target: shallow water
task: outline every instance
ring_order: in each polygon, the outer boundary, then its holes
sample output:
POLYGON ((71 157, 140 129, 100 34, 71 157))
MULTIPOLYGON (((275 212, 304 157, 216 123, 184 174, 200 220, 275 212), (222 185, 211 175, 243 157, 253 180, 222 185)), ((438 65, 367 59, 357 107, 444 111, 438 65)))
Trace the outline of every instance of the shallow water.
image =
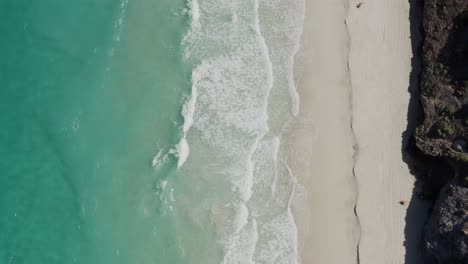
POLYGON ((177 243, 171 235, 171 223, 161 215, 155 188, 156 179, 165 176, 151 168, 151 159, 159 145, 171 145, 178 141, 181 98, 190 88, 189 69, 182 61, 180 43, 184 33, 187 17, 183 15, 184 1, 92 1, 66 2, 49 0, 40 2, 22 1, 2 1, 0 9, 2 21, 0 31, 3 40, 0 44, 1 61, 0 120, 2 127, 0 134, 1 175, 0 182, 0 234, 0 263, 177 263, 179 258, 177 243))
POLYGON ((232 1, 216 0, 191 1, 115 0, 68 2, 50 0, 38 1, 0 1, 0 33, 4 40, 0 44, 0 125, 0 212, 0 263, 297 263, 296 228, 289 207, 296 183, 282 157, 285 150, 281 143, 282 128, 296 112, 298 100, 292 79, 292 66, 302 27, 303 2, 299 0, 268 1, 240 0, 232 1))

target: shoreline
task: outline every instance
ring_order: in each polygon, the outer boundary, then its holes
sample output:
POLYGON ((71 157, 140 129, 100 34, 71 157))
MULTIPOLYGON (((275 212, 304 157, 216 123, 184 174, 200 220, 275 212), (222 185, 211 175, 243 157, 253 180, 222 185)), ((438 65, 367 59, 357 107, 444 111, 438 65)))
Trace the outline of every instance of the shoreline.
POLYGON ((349 44, 348 33, 344 22, 348 12, 347 1, 342 0, 324 1, 313 0, 306 3, 305 18, 300 50, 296 55, 295 66, 295 78, 298 92, 301 100, 299 113, 290 126, 285 136, 291 148, 290 167, 299 184, 298 192, 293 208, 296 223, 298 227, 299 253, 302 263, 355 263, 357 258, 357 246, 359 238, 359 224, 354 212, 356 197, 356 185, 353 173, 354 138, 351 126, 351 88, 347 64, 349 44))
POLYGON ((425 214, 416 216, 414 212, 423 212, 428 208, 422 203, 412 203, 410 212, 407 203, 400 205, 399 201, 411 202, 416 180, 405 162, 403 147, 406 143, 410 126, 407 119, 411 109, 409 88, 413 54, 410 24, 410 3, 402 0, 390 3, 383 0, 362 2, 357 8, 358 1, 333 0, 325 1, 312 0, 306 3, 304 27, 300 50, 296 55, 295 78, 301 101, 299 114, 289 127, 286 137, 291 148, 290 159, 292 172, 297 178, 300 187, 293 208, 294 215, 298 228, 299 253, 303 264, 314 263, 405 263, 405 259, 413 264, 422 263, 421 253, 418 249, 425 219, 425 214), (410 232, 406 230, 409 225, 415 230, 410 232))

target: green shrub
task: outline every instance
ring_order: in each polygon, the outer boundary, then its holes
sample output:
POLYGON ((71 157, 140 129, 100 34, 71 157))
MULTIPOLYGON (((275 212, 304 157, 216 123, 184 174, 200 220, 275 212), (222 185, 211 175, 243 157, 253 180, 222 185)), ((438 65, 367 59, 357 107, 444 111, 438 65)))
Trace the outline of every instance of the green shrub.
POLYGON ((441 122, 439 127, 437 130, 437 135, 442 138, 446 138, 451 137, 454 133, 454 131, 449 121, 445 120, 441 122))

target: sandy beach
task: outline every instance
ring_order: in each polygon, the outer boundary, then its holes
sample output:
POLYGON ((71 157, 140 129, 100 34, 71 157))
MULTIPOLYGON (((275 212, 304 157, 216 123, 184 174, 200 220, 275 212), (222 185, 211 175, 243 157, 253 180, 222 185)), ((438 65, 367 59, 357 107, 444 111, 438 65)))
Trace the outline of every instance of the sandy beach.
POLYGON ((354 138, 351 126, 351 90, 347 63, 349 51, 349 39, 345 21, 347 14, 347 3, 341 0, 325 1, 314 0, 306 2, 306 14, 300 52, 296 55, 296 81, 301 100, 299 116, 289 134, 292 152, 291 167, 303 190, 298 193, 299 198, 295 210, 299 233, 300 254, 302 263, 355 263, 357 246, 360 231, 354 208, 356 200, 356 186, 353 171, 354 138))
POLYGON ((322 1, 311 0, 306 2, 306 16, 301 49, 296 58, 296 80, 301 100, 300 113, 288 132, 292 158, 291 167, 301 186, 294 210, 298 226, 301 262, 305 264, 369 263, 402 264, 418 264, 415 252, 406 252, 409 243, 417 244, 424 216, 413 221, 411 236, 405 235, 407 204, 401 205, 398 201, 410 201, 413 194, 414 179, 403 159, 402 149, 403 135, 407 127, 412 50, 410 37, 409 2, 404 0, 347 1, 339 0, 322 1))

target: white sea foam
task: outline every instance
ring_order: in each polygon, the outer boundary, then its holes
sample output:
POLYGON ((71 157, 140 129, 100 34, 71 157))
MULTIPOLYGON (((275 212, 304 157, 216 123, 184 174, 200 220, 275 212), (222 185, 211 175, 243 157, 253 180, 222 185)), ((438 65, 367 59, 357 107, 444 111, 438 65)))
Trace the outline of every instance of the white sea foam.
POLYGON ((199 21, 200 15, 199 5, 197 0, 191 0, 190 3, 190 14, 193 28, 199 25, 199 21))
MULTIPOLYGON (((190 153, 190 148, 187 139, 187 135, 194 122, 193 118, 197 99, 197 86, 192 84, 192 89, 191 94, 189 98, 184 104, 182 111, 182 115, 184 119, 183 129, 183 133, 182 137, 180 141, 176 147, 177 152, 178 160, 177 168, 180 169, 186 161, 190 153)), ((188 0, 189 15, 191 19, 191 27, 190 32, 195 32, 200 25, 199 21, 200 17, 200 8, 197 0, 188 0)), ((196 84, 197 80, 192 77, 192 83, 196 84)), ((188 58, 187 50, 184 52, 186 53, 185 57, 188 58)), ((196 75, 192 75, 196 77, 196 75)))
POLYGON ((157 154, 157 155, 153 157, 152 163, 152 167, 155 168, 157 168, 161 163, 162 150, 160 150, 157 154))
MULTIPOLYGON (((118 46, 121 39, 121 35, 123 30, 123 26, 126 15, 127 10, 128 0, 120 0, 120 7, 118 16, 115 22, 114 23, 114 27, 113 38, 115 43, 112 44, 107 51, 107 56, 112 57, 115 55, 116 49, 118 46)), ((95 54, 97 50, 95 47, 94 52, 95 54)), ((111 68, 106 68, 107 71, 111 70, 109 69, 111 68)))
POLYGON ((254 264, 252 256, 254 255, 255 245, 258 239, 257 228, 257 224, 255 220, 252 220, 246 224, 244 228, 231 237, 231 241, 227 245, 222 264, 254 264))
MULTIPOLYGON (((178 155, 179 160, 177 166, 179 170, 187 159, 190 153, 190 149, 187 140, 187 134, 193 125, 194 121, 193 117, 194 115, 197 98, 197 86, 193 85, 192 89, 192 93, 189 99, 185 103, 182 110, 182 115, 184 119, 183 130, 183 135, 180 141, 176 147, 178 155)), ((193 78, 192 83, 196 84, 197 80, 193 78)))
POLYGON ((295 264, 298 262, 297 247, 297 230, 291 213, 290 215, 290 200, 294 192, 295 182, 282 162, 278 163, 278 157, 280 150, 280 141, 278 137, 268 139, 266 138, 261 141, 258 149, 252 158, 256 164, 254 176, 254 182, 253 189, 255 190, 249 202, 249 209, 257 221, 259 239, 256 244, 256 250, 253 258, 255 263, 282 263, 295 264))
POLYGON ((297 229, 289 209, 288 211, 281 214, 267 222, 263 225, 259 233, 266 237, 262 247, 258 249, 255 259, 255 263, 262 263, 267 264, 271 263, 292 264, 298 264, 297 240, 295 236, 297 233, 297 229))
POLYGON ((259 0, 262 11, 266 14, 261 20, 261 28, 269 48, 275 71, 274 73, 276 85, 287 89, 290 99, 290 111, 295 117, 299 111, 300 99, 296 89, 293 72, 294 64, 294 57, 299 49, 303 29, 305 2, 304 0, 259 0))
MULTIPOLYGON (((279 138, 276 137, 272 140, 271 145, 272 149, 271 152, 273 155, 273 164, 277 164, 277 159, 279 151, 280 143, 280 142, 279 138)), ((273 178, 271 186, 271 196, 275 196, 274 195, 276 191, 276 187, 278 180, 278 172, 276 168, 275 169, 272 173, 273 174, 273 178)))
POLYGON ((190 171, 202 171, 204 181, 218 181, 217 177, 225 177, 231 184, 229 199, 228 203, 208 207, 217 209, 218 214, 225 214, 230 216, 217 218, 216 223, 223 226, 218 238, 224 249, 223 264, 268 263, 279 263, 296 264, 298 260, 296 240, 297 234, 288 203, 295 185, 282 163, 278 164, 281 142, 281 131, 272 130, 269 124, 282 127, 287 119, 276 114, 269 102, 278 103, 279 113, 283 104, 289 106, 289 114, 297 114, 299 100, 292 76, 294 54, 297 50, 300 36, 302 11, 297 9, 304 0, 274 0, 270 2, 254 0, 189 0, 191 27, 183 41, 185 59, 193 64, 191 97, 185 102, 182 112, 184 119, 182 138, 177 146, 179 160, 178 167, 182 166, 187 159, 190 144, 191 152, 202 164, 191 163, 190 171), (277 25, 277 20, 284 24, 277 25), (275 23, 272 27, 268 22, 275 23))
POLYGON ((161 184, 161 189, 164 190, 165 190, 165 189, 167 185, 167 180, 161 181, 161 182, 160 186, 161 184))
POLYGON ((184 164, 188 157, 190 152, 188 143, 184 134, 184 136, 178 144, 176 149, 177 149, 178 158, 178 162, 177 167, 179 168, 184 164))
POLYGON ((163 165, 168 162, 170 154, 171 155, 179 156, 178 155, 178 151, 173 149, 169 149, 166 147, 161 147, 153 158, 151 162, 151 166, 155 169, 157 169, 161 167, 163 165))
POLYGON ((126 8, 128 4, 128 0, 121 0, 120 3, 120 10, 119 15, 117 19, 114 24, 114 39, 116 42, 120 42, 120 37, 122 32, 123 22, 124 24, 124 19, 126 15, 126 8))
MULTIPOLYGON (((197 91, 196 86, 195 84, 192 88, 192 93, 188 101, 184 104, 182 112, 182 114, 184 118, 183 133, 186 134, 193 125, 194 120, 193 119, 197 97, 197 91)), ((192 80, 192 83, 197 83, 197 80, 192 80)))

